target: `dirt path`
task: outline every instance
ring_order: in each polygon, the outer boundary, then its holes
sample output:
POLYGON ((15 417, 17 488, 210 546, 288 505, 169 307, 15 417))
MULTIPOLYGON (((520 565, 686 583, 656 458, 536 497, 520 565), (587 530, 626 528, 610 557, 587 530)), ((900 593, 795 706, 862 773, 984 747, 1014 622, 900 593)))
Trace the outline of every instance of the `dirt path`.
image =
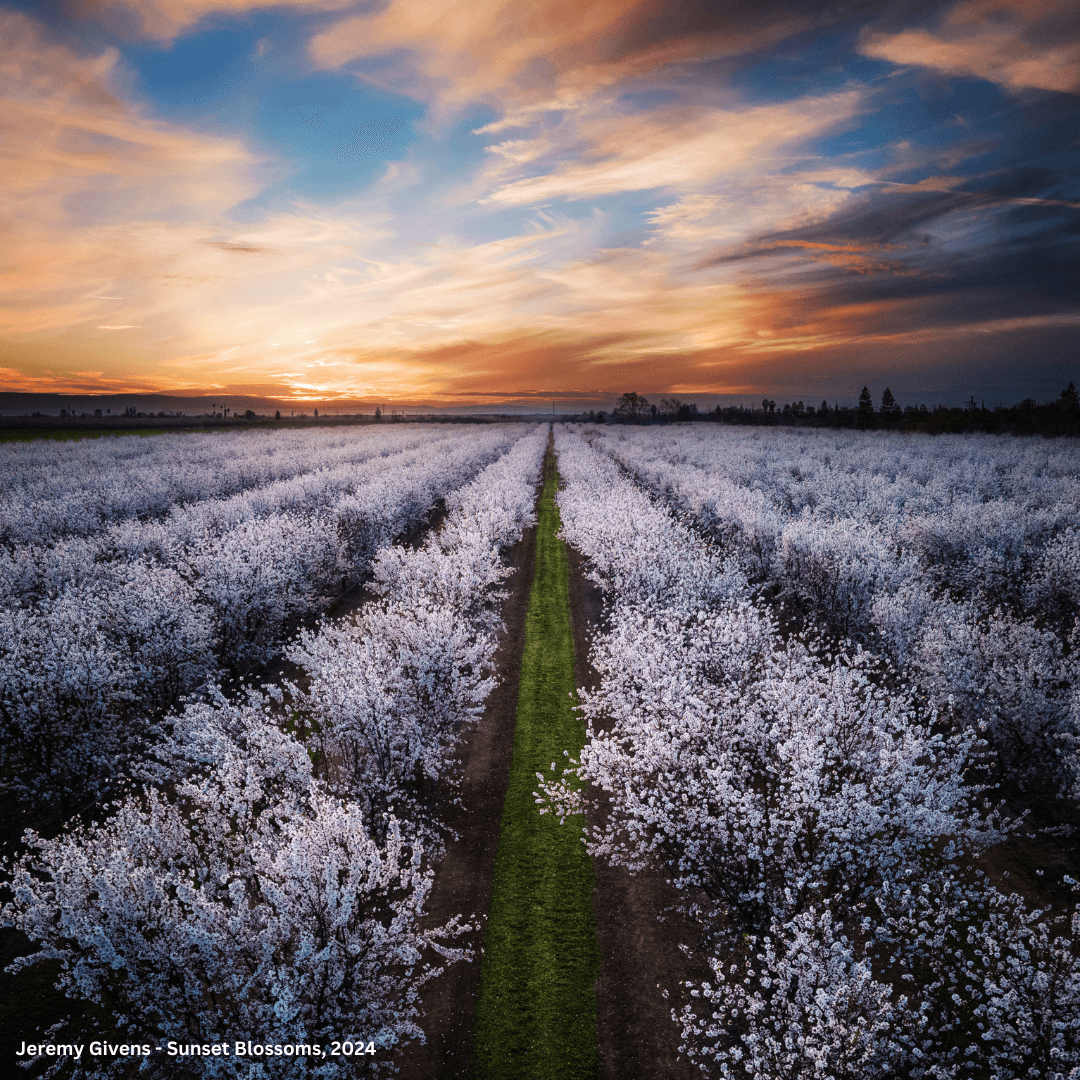
MULTIPOLYGON (((536 528, 529 529, 505 558, 516 571, 506 584, 509 592, 503 611, 505 631, 495 657, 501 681, 489 698, 483 715, 462 751, 466 762, 459 806, 453 808, 449 823, 460 836, 447 844, 446 856, 438 866, 428 904, 433 926, 442 924, 457 914, 486 916, 489 907, 498 834, 511 761, 527 607, 535 568, 536 528)), ((470 935, 466 943, 478 954, 473 962, 456 964, 430 985, 422 1000, 427 1044, 413 1043, 403 1049, 398 1062, 403 1080, 463 1080, 467 1075, 475 1006, 479 988, 481 932, 470 935)))
MULTIPOLYGON (((624 870, 611 868, 604 859, 593 859, 595 882, 593 900, 602 965, 596 983, 598 1050, 603 1080, 688 1080, 700 1074, 678 1053, 679 1029, 671 1018, 671 1006, 682 1006, 677 986, 689 979, 704 980, 712 974, 704 964, 691 962, 678 950, 678 944, 696 945, 699 934, 690 922, 669 914, 661 924, 658 914, 678 901, 678 894, 659 874, 642 874, 632 877, 624 870), (662 988, 669 989, 668 1001, 663 998, 662 988)), ((592 635, 603 623, 603 597, 599 587, 587 579, 583 556, 570 548, 570 598, 575 641, 575 678, 577 687, 593 687, 599 679, 588 661, 592 635)))
POLYGON ((564 750, 576 757, 583 743, 584 730, 574 708, 574 664, 566 547, 558 536, 558 511, 554 501, 558 480, 553 454, 545 460, 545 487, 539 504, 536 571, 529 599, 509 783, 500 824, 489 921, 486 928, 471 1064, 476 1080, 581 1080, 598 1076, 594 985, 599 963, 592 905, 593 878, 591 862, 581 842, 581 818, 562 824, 554 814, 542 815, 536 803, 537 775, 558 776, 564 750))
MULTIPOLYGON (((658 875, 630 875, 594 859, 593 907, 601 962, 596 984, 597 1044, 601 1076, 608 1080, 690 1080, 697 1073, 678 1052, 679 1030, 671 1018, 671 1007, 678 1004, 676 987, 688 978, 708 978, 708 970, 687 960, 676 946, 697 943, 694 927, 672 916, 661 923, 656 915, 677 901, 677 893, 658 875), (665 1001, 661 987, 670 990, 665 1001)), ((526 617, 536 557, 536 530, 530 530, 509 557, 516 570, 503 614, 506 630, 496 660, 502 678, 467 746, 462 801, 453 823, 461 838, 449 844, 445 860, 438 868, 428 907, 434 921, 445 921, 455 914, 488 913, 495 854, 512 753, 526 617)), ((423 999, 427 1044, 410 1044, 399 1056, 402 1080, 467 1080, 480 972, 480 961, 455 965, 431 985, 423 999)), ((598 678, 587 661, 593 632, 603 623, 602 591, 587 579, 583 558, 569 548, 569 596, 574 640, 575 686, 593 686, 598 678)), ((469 943, 478 951, 482 935, 475 933, 469 943)))

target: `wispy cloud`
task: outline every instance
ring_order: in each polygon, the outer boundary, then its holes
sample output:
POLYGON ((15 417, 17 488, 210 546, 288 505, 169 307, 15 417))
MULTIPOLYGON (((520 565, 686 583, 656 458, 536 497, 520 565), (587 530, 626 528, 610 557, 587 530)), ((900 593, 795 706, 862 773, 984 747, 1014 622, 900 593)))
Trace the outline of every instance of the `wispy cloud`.
POLYGON ((588 111, 576 118, 568 137, 543 133, 536 155, 509 156, 513 166, 530 165, 538 158, 557 161, 538 175, 501 181, 489 197, 490 201, 514 205, 535 204, 554 199, 584 199, 624 192, 662 188, 693 190, 752 167, 776 170, 780 164, 790 164, 792 149, 851 120, 861 107, 862 95, 852 90, 825 97, 810 97, 780 104, 706 109, 657 109, 628 116, 609 106, 588 111), (778 161, 786 150, 789 160, 778 161))
MULTIPOLYGON (((116 26, 127 33, 167 42, 192 29, 208 17, 243 17, 257 10, 272 7, 288 7, 303 12, 315 13, 341 10, 355 5, 355 0, 284 0, 280 4, 268 0, 72 0, 71 6, 86 17, 111 15, 116 26)), ((261 46, 265 53, 265 42, 261 46)))
POLYGON ((1068 0, 1047 0, 1033 3, 1026 0, 966 0, 954 6, 935 28, 909 28, 898 33, 864 32, 860 47, 863 54, 903 65, 921 66, 956 75, 972 76, 994 82, 1011 90, 1036 89, 1069 92, 1080 90, 1080 47, 1075 4, 1068 0))
POLYGON ((453 0, 437 6, 422 0, 392 0, 381 9, 348 16, 311 40, 310 51, 314 63, 331 69, 353 64, 364 77, 433 101, 458 102, 481 99, 522 107, 541 102, 551 108, 571 107, 601 88, 673 63, 733 54, 789 35, 809 20, 793 20, 766 5, 754 11, 725 12, 706 4, 669 4, 654 0, 531 0, 527 3, 498 0, 453 0))
POLYGON ((591 400, 631 386, 648 393, 736 392, 803 372, 820 382, 830 370, 944 348, 992 353, 999 342, 1074 332, 1077 211, 1072 98, 1079 68, 1075 10, 1063 0, 984 0, 893 9, 880 0, 800 5, 780 0, 737 6, 681 0, 386 0, 377 4, 327 0, 81 0, 71 8, 96 29, 68 33, 12 11, 0 13, 0 133, 10 154, 0 173, 0 354, 6 387, 181 389, 207 384, 269 394, 409 400, 495 401, 557 391, 591 400), (164 71, 183 50, 183 35, 214 27, 196 47, 223 50, 218 82, 239 81, 227 91, 198 87, 198 106, 181 107, 164 71), (292 132, 268 114, 253 122, 253 71, 276 64, 312 97, 292 132), (346 85, 358 112, 336 131, 319 101, 346 85), (1010 94, 967 94, 927 71, 990 78, 1010 94), (428 112, 414 124, 382 113, 395 99, 371 86, 420 99, 428 112))
MULTIPOLYGON (((99 302, 123 299, 112 291, 124 278, 141 283, 161 271, 162 253, 207 228, 201 221, 259 190, 254 175, 258 159, 238 141, 202 134, 154 119, 138 104, 124 97, 120 58, 114 49, 87 57, 52 41, 25 15, 0 11, 0 65, 5 74, 0 100, 0 132, 7 150, 0 168, 0 215, 6 223, 3 260, 10 273, 0 280, 0 322, 7 331, 33 331, 68 326, 94 317, 99 302)), ((127 297, 138 296, 139 288, 124 290, 127 297)))

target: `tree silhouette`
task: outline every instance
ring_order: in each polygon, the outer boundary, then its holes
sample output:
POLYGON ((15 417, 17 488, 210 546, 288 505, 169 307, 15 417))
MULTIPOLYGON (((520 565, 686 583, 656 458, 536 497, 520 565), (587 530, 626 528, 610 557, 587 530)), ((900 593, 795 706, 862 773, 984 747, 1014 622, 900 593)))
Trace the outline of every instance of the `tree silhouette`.
POLYGON ((883 420, 887 424, 891 424, 902 418, 902 411, 901 407, 887 386, 882 397, 880 412, 883 420))
POLYGON ((858 418, 860 426, 873 426, 874 418, 874 410, 871 396, 867 386, 864 385, 860 394, 858 402, 858 418))
POLYGON ((622 394, 614 411, 615 415, 621 416, 633 420, 637 420, 649 410, 649 402, 644 396, 638 395, 635 391, 622 394))

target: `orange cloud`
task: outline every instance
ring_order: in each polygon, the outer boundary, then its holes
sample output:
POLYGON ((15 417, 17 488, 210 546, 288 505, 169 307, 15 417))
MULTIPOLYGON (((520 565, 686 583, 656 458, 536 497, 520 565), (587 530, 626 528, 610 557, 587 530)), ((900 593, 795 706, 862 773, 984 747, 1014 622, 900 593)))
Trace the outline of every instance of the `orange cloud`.
MULTIPOLYGON (((147 340, 145 330, 131 329, 118 332, 100 330, 94 325, 72 325, 56 329, 26 333, 8 333, 0 335, 0 366, 32 379, 50 379, 59 387, 67 385, 84 386, 89 377, 86 372, 95 372, 93 379, 145 389, 168 389, 196 385, 203 380, 184 376, 169 367, 162 353, 147 340)), ((5 389, 16 389, 7 378, 0 385, 5 389)))
POLYGON ((356 0, 286 0, 281 5, 264 0, 77 0, 72 6, 86 17, 114 12, 123 17, 129 31, 133 30, 145 37, 165 41, 172 40, 210 14, 240 16, 261 8, 284 6, 315 12, 340 10, 353 5, 356 0))
MULTIPOLYGON (((578 331, 573 334, 549 332, 502 335, 419 351, 408 357, 412 365, 429 370, 435 379, 416 399, 434 403, 450 401, 473 402, 524 401, 534 397, 567 400, 604 401, 623 392, 629 385, 646 394, 679 393, 738 393, 746 389, 745 385, 728 377, 718 357, 723 350, 649 353, 637 350, 634 335, 594 335, 578 331)), ((746 365, 746 360, 733 354, 729 363, 746 365)))
POLYGON ((796 304, 788 292, 760 293, 757 316, 772 328, 738 344, 734 351, 745 357, 816 353, 827 355, 840 348, 866 347, 868 355, 903 347, 957 344, 969 339, 1002 337, 1022 332, 1071 331, 1080 325, 1080 314, 1068 311, 1045 315, 986 318, 955 317, 944 304, 938 312, 929 307, 922 296, 846 303, 836 301, 823 292, 817 295, 804 291, 796 304))
POLYGON ((766 152, 759 161, 716 179, 707 190, 685 195, 673 204, 658 207, 645 216, 652 226, 649 245, 678 246, 697 253, 703 245, 731 245, 766 233, 791 230, 824 221, 851 200, 851 189, 878 182, 874 175, 851 169, 822 170, 818 169, 793 170, 787 157, 766 152))
POLYGON ((0 187, 4 210, 49 205, 53 221, 62 214, 69 220, 126 217, 171 206, 174 214, 192 216, 236 201, 256 191, 251 173, 255 163, 249 151, 237 141, 198 133, 152 119, 139 106, 122 99, 118 54, 111 49, 89 59, 62 45, 48 43, 32 20, 13 12, 0 12, 0 65, 4 73, 0 127, 7 148, 0 187))
MULTIPOLYGON (((854 91, 761 106, 685 111, 666 110, 626 116, 609 107, 592 110, 575 119, 568 134, 577 144, 572 159, 539 176, 510 180, 497 186, 487 200, 511 205, 534 204, 557 198, 586 198, 659 187, 698 188, 724 176, 780 165, 778 158, 786 154, 789 165, 792 148, 849 121, 862 106, 862 96, 854 91)), ((558 134, 545 133, 540 138, 549 146, 558 145, 558 134)))
POLYGON ((765 240, 757 245, 755 254, 760 255, 787 250, 795 252, 816 262, 824 263, 847 272, 865 275, 885 272, 901 276, 917 276, 920 272, 898 259, 884 259, 876 256, 880 252, 904 250, 904 245, 884 243, 858 243, 840 244, 794 239, 765 240))
MULTIPOLYGON (((506 106, 502 120, 487 126, 492 152, 465 192, 455 191, 430 213, 400 224, 391 196, 416 176, 409 163, 394 165, 381 182, 337 206, 282 205, 253 224, 237 224, 229 211, 265 185, 265 167, 242 142, 161 121, 127 91, 128 80, 114 52, 87 57, 49 40, 25 15, 0 16, 0 132, 13 150, 0 193, 0 361, 5 387, 99 391, 242 387, 307 400, 489 401, 544 391, 599 395, 634 387, 645 393, 739 392, 786 355, 817 358, 864 338, 876 347, 895 347, 923 302, 842 305, 820 280, 831 267, 847 283, 869 274, 907 273, 883 245, 779 236, 830 219, 884 175, 815 156, 811 141, 853 121, 867 100, 854 90, 753 108, 715 95, 636 112, 621 104, 611 82, 677 59, 735 47, 770 31, 765 17, 722 34, 705 18, 658 31, 652 0, 570 7, 563 0, 502 6, 490 0, 440 10, 414 0, 392 0, 380 13, 353 17, 311 45, 326 66, 399 48, 400 74, 431 95, 482 96, 506 106), (662 187, 664 203, 647 214, 652 230, 643 246, 613 245, 602 212, 577 220, 540 208, 514 234, 483 242, 454 239, 455 212, 475 223, 478 202, 502 209, 662 187), (702 246, 743 253, 769 234, 754 250, 777 274, 753 283, 736 257, 700 261, 702 246)), ((153 1, 144 8, 155 33, 178 32, 209 5, 153 1)), ((893 188, 918 195, 949 192, 960 181, 941 176, 893 188)), ((962 334, 955 319, 935 334, 962 334)))
POLYGON ((1042 3, 1025 0, 969 0, 954 6, 935 33, 925 29, 908 29, 896 34, 865 33, 859 49, 866 55, 904 65, 924 66, 950 74, 979 77, 1016 91, 1029 88, 1075 93, 1080 87, 1080 42, 1059 37, 1054 31, 1059 17, 1076 8, 1070 0, 1046 0, 1042 3))
POLYGON ((0 167, 0 220, 4 220, 0 284, 0 324, 6 332, 31 332, 99 319, 104 305, 118 324, 130 310, 115 301, 116 294, 129 299, 161 264, 157 242, 163 233, 207 232, 199 222, 259 190, 253 176, 257 160, 238 142, 195 132, 157 121, 121 95, 118 55, 111 50, 87 59, 65 46, 46 42, 35 23, 21 14, 0 12, 0 69, 5 73, 0 98, 0 134, 7 152, 0 167), (116 282, 131 280, 131 288, 117 292, 116 282))
POLYGON ((793 34, 813 21, 809 16, 751 8, 738 11, 701 5, 672 5, 661 0, 471 0, 454 0, 434 5, 427 0, 391 0, 381 11, 348 16, 310 41, 310 55, 318 67, 339 68, 361 60, 363 77, 426 99, 456 102, 479 98, 498 102, 503 107, 543 104, 545 108, 568 108, 605 86, 675 63, 740 53, 793 34))

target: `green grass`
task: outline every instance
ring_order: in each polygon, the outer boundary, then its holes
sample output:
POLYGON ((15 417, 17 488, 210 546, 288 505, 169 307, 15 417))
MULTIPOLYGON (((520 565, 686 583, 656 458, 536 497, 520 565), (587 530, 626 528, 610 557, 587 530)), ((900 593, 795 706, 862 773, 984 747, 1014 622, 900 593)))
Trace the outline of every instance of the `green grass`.
POLYGON ((0 430, 0 442, 7 442, 20 441, 27 442, 42 439, 49 439, 59 441, 75 440, 85 438, 100 438, 103 432, 94 432, 72 431, 65 430, 52 432, 47 432, 36 429, 20 430, 0 430))
POLYGON ((481 1080, 575 1080, 597 1076, 595 981, 600 961, 592 906, 593 874, 591 861, 581 842, 583 820, 573 818, 561 827, 553 815, 540 815, 534 799, 538 771, 549 776, 552 760, 561 772, 565 749, 575 756, 584 743, 584 726, 575 712, 574 651, 570 617, 566 547, 557 537, 559 517, 554 497, 559 482, 554 458, 549 451, 539 512, 535 576, 529 601, 510 778, 501 823, 490 912, 486 931, 471 1061, 473 1076, 481 1080))
POLYGON ((219 429, 209 428, 141 428, 113 429, 97 430, 74 430, 60 429, 53 431, 38 429, 19 430, 15 429, 0 431, 0 442, 17 441, 34 441, 40 439, 63 441, 134 435, 145 437, 168 433, 212 433, 219 429))

